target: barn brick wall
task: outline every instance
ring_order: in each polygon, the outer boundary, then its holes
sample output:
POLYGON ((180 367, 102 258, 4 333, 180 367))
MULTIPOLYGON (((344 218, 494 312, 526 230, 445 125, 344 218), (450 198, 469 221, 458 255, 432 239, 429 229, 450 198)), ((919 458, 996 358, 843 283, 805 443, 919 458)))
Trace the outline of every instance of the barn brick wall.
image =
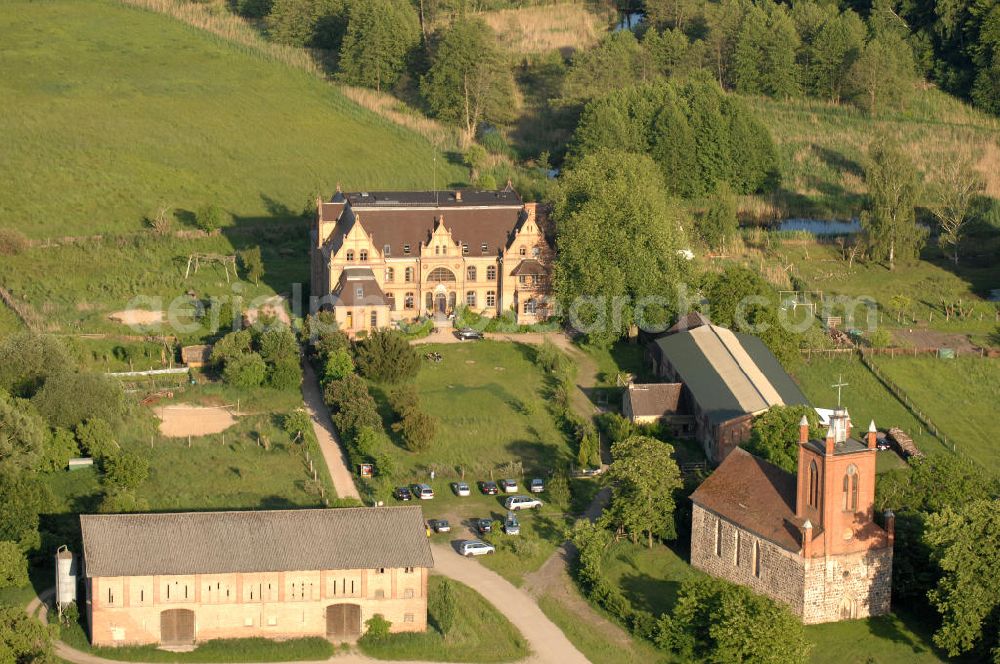
POLYGON ((260 637, 279 639, 312 636, 326 637, 326 607, 339 603, 358 604, 361 608, 361 625, 376 614, 381 614, 392 623, 392 632, 425 631, 427 624, 427 568, 416 568, 410 573, 403 569, 328 571, 285 572, 266 574, 212 574, 177 577, 126 577, 89 579, 88 608, 92 645, 99 646, 154 644, 160 642, 160 614, 167 609, 189 609, 195 612, 196 642, 214 639, 260 637), (171 597, 166 597, 166 586, 171 586, 171 597))
POLYGON ((754 591, 782 602, 789 606, 796 615, 802 616, 805 578, 802 560, 797 554, 791 553, 767 540, 758 537, 696 504, 693 508, 692 523, 691 564, 695 567, 717 577, 748 587, 754 591), (760 548, 760 577, 754 574, 754 543, 760 548), (721 555, 716 554, 717 524, 722 521, 721 555), (740 543, 737 548, 737 535, 740 543))

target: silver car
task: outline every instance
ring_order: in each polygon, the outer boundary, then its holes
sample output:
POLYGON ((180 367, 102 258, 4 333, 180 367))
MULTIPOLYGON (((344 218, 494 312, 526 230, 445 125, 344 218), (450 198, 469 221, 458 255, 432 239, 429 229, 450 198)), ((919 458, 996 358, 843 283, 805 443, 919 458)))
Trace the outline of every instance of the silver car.
POLYGON ((462 542, 459 548, 460 554, 468 557, 482 555, 487 555, 495 553, 495 546, 479 540, 467 540, 462 542))

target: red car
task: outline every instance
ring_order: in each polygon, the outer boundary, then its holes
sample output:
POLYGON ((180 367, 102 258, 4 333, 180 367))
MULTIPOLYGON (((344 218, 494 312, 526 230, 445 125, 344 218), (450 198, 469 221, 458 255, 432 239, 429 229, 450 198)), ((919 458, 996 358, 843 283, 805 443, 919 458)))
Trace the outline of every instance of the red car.
POLYGON ((492 481, 480 481, 478 484, 480 490, 482 494, 487 495, 498 495, 499 491, 498 485, 492 481))

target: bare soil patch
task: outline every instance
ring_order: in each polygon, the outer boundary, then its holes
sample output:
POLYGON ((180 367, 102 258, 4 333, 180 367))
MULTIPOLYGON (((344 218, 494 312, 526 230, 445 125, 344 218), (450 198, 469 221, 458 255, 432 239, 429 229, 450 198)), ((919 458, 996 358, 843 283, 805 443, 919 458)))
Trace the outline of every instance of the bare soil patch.
POLYGON ((138 309, 130 309, 114 312, 109 314, 108 318, 126 325, 152 325, 164 322, 164 312, 138 309))
POLYGON ((161 421, 159 429, 164 436, 171 437, 178 437, 197 436, 221 433, 236 423, 236 419, 226 407, 209 407, 178 404, 154 408, 155 412, 161 421))
POLYGON ((244 317, 249 325, 253 325, 257 321, 261 314, 274 317, 278 320, 287 325, 291 325, 291 320, 285 305, 285 299, 279 296, 276 296, 271 298, 260 307, 246 310, 244 317))
POLYGON ((952 348, 959 352, 973 352, 976 348, 966 334, 944 332, 925 329, 913 328, 893 330, 892 335, 897 343, 907 348, 952 348))

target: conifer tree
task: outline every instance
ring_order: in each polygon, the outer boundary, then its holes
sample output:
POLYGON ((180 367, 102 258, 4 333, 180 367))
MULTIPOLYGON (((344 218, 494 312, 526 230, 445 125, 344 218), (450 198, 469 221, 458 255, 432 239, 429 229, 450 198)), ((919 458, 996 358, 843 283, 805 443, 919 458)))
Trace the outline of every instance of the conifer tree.
POLYGON ((349 84, 371 87, 377 90, 392 86, 404 71, 407 54, 419 44, 420 31, 416 12, 410 3, 403 0, 367 0, 353 4, 350 9, 346 32, 340 52, 339 77, 349 84))

